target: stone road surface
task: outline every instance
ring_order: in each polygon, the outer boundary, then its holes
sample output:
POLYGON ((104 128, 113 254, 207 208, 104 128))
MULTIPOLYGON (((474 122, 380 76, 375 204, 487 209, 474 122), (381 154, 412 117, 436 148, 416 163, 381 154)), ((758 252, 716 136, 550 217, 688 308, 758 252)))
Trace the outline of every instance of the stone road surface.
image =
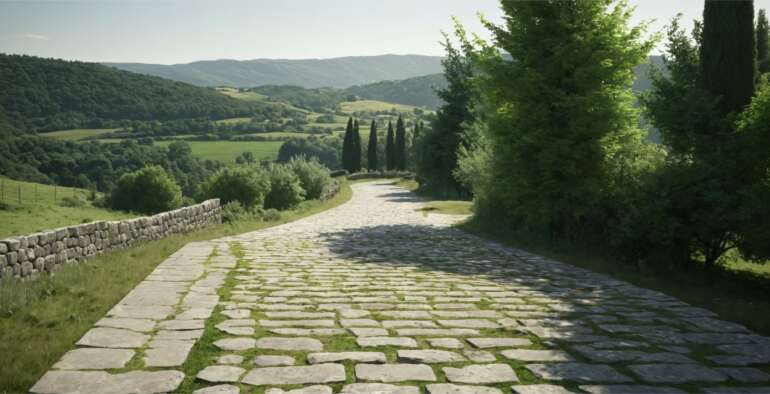
POLYGON ((770 338, 757 335, 740 325, 720 320, 712 312, 689 305, 672 297, 471 236, 449 227, 457 217, 421 213, 421 202, 410 193, 384 182, 355 184, 353 200, 337 208, 288 224, 230 238, 187 245, 163 263, 90 330, 31 390, 38 393, 90 392, 99 393, 146 393, 195 390, 199 393, 387 394, 604 393, 770 393, 770 338))

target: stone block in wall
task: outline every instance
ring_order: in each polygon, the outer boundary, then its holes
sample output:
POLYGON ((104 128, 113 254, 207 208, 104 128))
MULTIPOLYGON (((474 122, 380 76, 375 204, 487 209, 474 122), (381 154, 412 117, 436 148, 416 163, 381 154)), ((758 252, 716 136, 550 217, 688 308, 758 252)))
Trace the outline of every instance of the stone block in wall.
POLYGON ((16 252, 17 254, 17 258, 19 262, 24 262, 28 260, 28 256, 26 252, 26 249, 20 249, 16 252))
POLYGON ((0 254, 4 254, 8 252, 8 247, 4 242, 0 242, 0 254))
POLYGON ((61 228, 63 229, 57 229, 55 233, 55 238, 57 241, 61 241, 65 239, 68 235, 68 230, 65 228, 61 228))
POLYGON ((34 250, 35 249, 29 248, 26 250, 27 258, 27 259, 31 261, 35 259, 36 258, 36 254, 34 250))
POLYGON ((26 237, 27 241, 28 248, 34 248, 38 243, 38 237, 37 233, 26 237))
POLYGON ((22 263, 21 264, 21 276, 24 277, 29 276, 32 272, 34 266, 31 262, 27 261, 22 263))
POLYGON ((20 247, 20 241, 17 239, 10 238, 12 239, 7 239, 0 241, 1 242, 6 245, 7 250, 12 252, 18 250, 20 247))
POLYGON ((34 268, 39 271, 44 271, 45 267, 45 259, 41 257, 37 258, 36 257, 34 264, 34 268))
POLYGON ((6 253, 6 256, 8 260, 8 264, 11 265, 15 265, 18 261, 18 252, 14 251, 6 253))
POLYGON ((2 254, 0 254, 0 271, 8 265, 8 259, 6 255, 2 254))

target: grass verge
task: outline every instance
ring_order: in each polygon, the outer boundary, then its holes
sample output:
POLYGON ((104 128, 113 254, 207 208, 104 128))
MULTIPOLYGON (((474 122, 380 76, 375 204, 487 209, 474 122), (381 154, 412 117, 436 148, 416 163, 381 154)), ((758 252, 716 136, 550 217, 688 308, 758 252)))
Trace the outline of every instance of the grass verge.
POLYGON ((279 220, 266 222, 258 221, 246 221, 215 226, 188 234, 171 236, 162 240, 143 243, 132 248, 99 256, 81 264, 63 267, 53 276, 29 282, 0 282, 0 371, 0 392, 25 392, 99 319, 115 304, 148 275, 164 259, 189 242, 208 240, 274 226, 302 218, 337 206, 349 200, 353 194, 350 187, 344 180, 340 192, 329 201, 306 201, 294 210, 281 212, 279 220))
POLYGON ((749 271, 743 271, 729 268, 708 275, 698 268, 687 271, 677 271, 641 270, 636 266, 618 261, 595 251, 572 246, 555 247, 519 237, 498 225, 483 222, 476 218, 457 226, 464 231, 542 256, 611 276, 644 288, 660 291, 693 305, 713 311, 722 319, 740 323, 763 335, 770 335, 770 299, 766 298, 770 291, 770 281, 765 276, 749 271))

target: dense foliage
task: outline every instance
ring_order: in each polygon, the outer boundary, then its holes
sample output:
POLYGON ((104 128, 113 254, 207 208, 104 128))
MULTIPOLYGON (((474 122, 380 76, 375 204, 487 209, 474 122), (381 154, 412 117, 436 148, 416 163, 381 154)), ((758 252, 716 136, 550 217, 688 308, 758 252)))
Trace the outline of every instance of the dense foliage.
POLYGON ((266 172, 262 170, 255 169, 251 167, 228 167, 219 171, 208 179, 201 187, 201 194, 204 199, 215 198, 220 198, 222 205, 235 201, 247 209, 251 209, 262 206, 265 197, 270 189, 270 181, 266 172))
POLYGON ((406 170, 407 162, 406 139, 407 139, 406 132, 406 128, 403 119, 399 116, 396 126, 395 141, 395 166, 397 170, 402 171, 406 170))
POLYGON ((167 149, 149 145, 142 145, 135 141, 128 140, 113 144, 105 144, 97 142, 75 143, 34 136, 25 135, 16 137, 0 139, 0 173, 11 178, 49 184, 78 187, 107 192, 115 186, 118 179, 125 173, 136 171, 147 165, 158 165, 164 168, 182 188, 184 195, 189 196, 194 195, 199 184, 221 165, 211 161, 204 161, 192 155, 189 146, 183 142, 171 143, 167 149))
POLYGON ((304 200, 306 194, 301 185, 299 177, 286 165, 276 164, 278 165, 272 165, 267 169, 270 183, 270 190, 266 196, 264 203, 264 208, 281 210, 290 209, 294 207, 304 200))
POLYGON ((317 159, 320 163, 332 170, 336 170, 342 168, 339 153, 343 147, 339 137, 335 136, 326 136, 320 137, 312 136, 305 139, 296 139, 290 140, 282 144, 279 150, 277 161, 280 163, 288 163, 292 158, 300 156, 317 159))
MULTIPOLYGON (((473 122, 472 102, 473 98, 472 78, 473 74, 471 58, 453 45, 447 35, 443 44, 447 55, 442 61, 445 70, 444 74, 447 81, 446 87, 436 92, 444 102, 437 112, 436 120, 432 124, 432 128, 419 139, 417 145, 418 152, 416 165, 417 175, 424 191, 441 196, 462 196, 466 194, 466 190, 456 179, 453 174, 457 170, 458 154, 466 127, 473 122)), ((457 23, 456 35, 464 39, 465 33, 457 23)), ((467 41, 463 41, 467 51, 469 49, 467 41)))
POLYGON ((770 71, 770 27, 765 10, 761 9, 758 13, 756 28, 757 64, 759 73, 765 73, 770 71))
POLYGON ((708 269, 720 263, 727 252, 737 248, 745 258, 759 261, 770 257, 770 177, 770 81, 755 77, 753 5, 751 1, 730 2, 706 1, 703 23, 697 22, 691 38, 680 29, 676 19, 669 28, 663 67, 651 68, 649 92, 640 98, 649 122, 659 131, 662 147, 644 142, 631 89, 635 71, 654 43, 641 38, 645 26, 628 27, 630 12, 625 3, 608 0, 523 2, 504 0, 505 25, 486 24, 494 36, 494 45, 477 39, 470 43, 458 27, 463 52, 461 58, 471 62, 459 92, 471 98, 465 101, 447 95, 445 105, 467 103, 447 130, 464 134, 456 177, 473 190, 477 216, 484 221, 504 224, 518 236, 559 244, 581 245, 632 261, 684 267, 700 260, 708 269))
POLYGON ((265 108, 265 104, 244 102, 226 97, 214 90, 132 73, 97 64, 66 61, 25 56, 0 54, 0 107, 6 112, 9 119, 20 131, 29 132, 85 127, 102 127, 111 121, 124 120, 166 120, 201 117, 218 119, 240 116, 250 116, 265 108))
POLYGON ((248 90, 267 96, 269 100, 285 102, 297 107, 317 112, 335 108, 347 96, 340 91, 332 88, 323 88, 307 89, 299 86, 283 85, 262 85, 248 90))
POLYGON ((112 209, 135 212, 146 214, 153 214, 171 210, 177 208, 181 205, 181 189, 160 166, 148 166, 140 170, 124 174, 118 181, 116 188, 110 192, 108 203, 112 209))
POLYGON ((320 164, 316 159, 308 159, 304 157, 294 157, 287 165, 290 170, 299 178, 300 185, 305 192, 304 198, 309 200, 314 199, 319 199, 332 181, 329 169, 320 164))

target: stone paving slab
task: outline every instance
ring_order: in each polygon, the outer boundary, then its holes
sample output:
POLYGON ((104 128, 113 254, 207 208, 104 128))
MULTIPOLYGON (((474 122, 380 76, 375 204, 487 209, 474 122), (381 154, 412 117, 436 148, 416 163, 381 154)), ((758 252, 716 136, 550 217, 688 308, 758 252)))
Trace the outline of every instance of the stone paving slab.
POLYGON ((342 206, 291 223, 222 239, 188 244, 167 259, 111 309, 31 390, 44 393, 85 392, 126 393, 174 392, 182 383, 199 393, 265 392, 271 394, 419 394, 545 394, 680 393, 686 391, 710 393, 770 393, 770 339, 670 296, 466 234, 450 226, 464 217, 424 213, 421 199, 385 181, 353 184, 354 198, 342 206), (194 353, 211 319, 217 319, 211 340, 217 353, 202 355, 208 362, 188 377, 178 370, 194 353))

